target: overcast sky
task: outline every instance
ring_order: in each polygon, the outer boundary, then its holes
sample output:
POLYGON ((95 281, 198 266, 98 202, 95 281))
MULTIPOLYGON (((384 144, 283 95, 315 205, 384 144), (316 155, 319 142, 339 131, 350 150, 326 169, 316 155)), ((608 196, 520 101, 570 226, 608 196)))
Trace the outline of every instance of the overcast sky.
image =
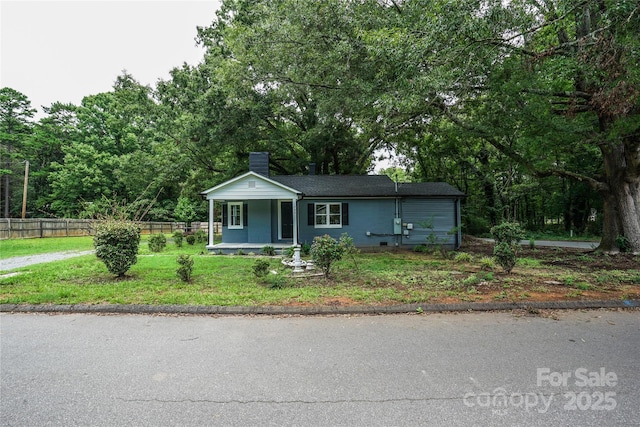
POLYGON ((168 79, 170 70, 186 62, 194 66, 203 58, 203 49, 195 46, 196 26, 205 26, 212 23, 219 0, 197 0, 177 1, 147 0, 131 1, 115 0, 93 1, 22 0, 16 1, 0 0, 0 86, 13 88, 26 95, 34 107, 48 106, 57 101, 79 104, 84 96, 109 91, 117 76, 125 69, 141 84, 154 86, 158 79, 168 79))

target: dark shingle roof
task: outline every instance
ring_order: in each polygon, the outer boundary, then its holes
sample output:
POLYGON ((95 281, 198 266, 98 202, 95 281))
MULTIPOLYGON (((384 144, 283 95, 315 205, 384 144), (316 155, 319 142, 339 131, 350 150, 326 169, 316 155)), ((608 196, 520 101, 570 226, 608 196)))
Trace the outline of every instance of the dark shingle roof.
POLYGON ((397 193, 395 188, 395 184, 387 175, 307 175, 301 176, 283 175, 281 176, 272 176, 271 179, 284 185, 300 191, 307 197, 392 197, 403 196, 426 197, 465 197, 463 193, 446 183, 441 182, 425 183, 399 183, 397 193))

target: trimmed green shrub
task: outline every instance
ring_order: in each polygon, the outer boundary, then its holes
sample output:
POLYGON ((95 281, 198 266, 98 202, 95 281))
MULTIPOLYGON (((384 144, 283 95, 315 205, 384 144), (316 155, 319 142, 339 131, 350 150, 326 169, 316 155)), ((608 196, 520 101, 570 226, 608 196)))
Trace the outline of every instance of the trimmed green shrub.
POLYGON ((253 272, 256 277, 260 279, 264 279, 267 275, 269 272, 270 263, 267 261, 263 259, 257 259, 252 268, 253 272))
POLYGON ((140 227, 133 222, 125 221, 110 221, 96 225, 96 233, 93 240, 97 258, 101 260, 105 265, 110 273, 122 277, 137 260, 140 240, 140 227))
POLYGON ((496 241, 496 244, 494 248, 494 256, 502 268, 509 274, 517 262, 517 254, 520 248, 520 242, 524 237, 524 232, 518 223, 506 222, 491 228, 491 233, 496 241))
POLYGON ((199 230, 194 233, 196 243, 206 243, 207 241, 207 233, 202 230, 199 230))
POLYGON ((524 239, 525 233, 518 223, 510 222, 505 222, 491 228, 490 232, 493 237, 497 243, 506 243, 511 246, 520 246, 520 242, 524 239))
POLYGON ((510 273, 516 263, 517 259, 516 253, 511 245, 503 242, 497 244, 494 248, 494 256, 499 265, 503 268, 505 272, 510 273))
POLYGON ((173 234, 173 240, 177 247, 181 248, 183 244, 184 235, 183 231, 179 230, 176 230, 173 234))
POLYGON ((196 241, 196 237, 194 235, 190 234, 186 236, 186 240, 189 245, 194 245, 196 241))
POLYGON ((315 236, 311 248, 311 255, 314 261, 314 265, 320 268, 326 277, 329 277, 331 266, 342 258, 345 253, 345 246, 340 244, 337 240, 326 234, 324 236, 315 236))
POLYGON ((266 246, 262 247, 261 252, 263 255, 270 256, 274 256, 276 253, 275 249, 273 246, 269 245, 264 245, 266 246))
POLYGON ((155 253, 162 252, 166 245, 166 238, 164 234, 160 233, 152 235, 148 238, 148 243, 150 251, 155 253))
POLYGON ((189 282, 191 281, 193 266, 194 261, 190 255, 186 255, 182 254, 177 257, 177 262, 179 266, 176 272, 179 278, 184 282, 189 282))

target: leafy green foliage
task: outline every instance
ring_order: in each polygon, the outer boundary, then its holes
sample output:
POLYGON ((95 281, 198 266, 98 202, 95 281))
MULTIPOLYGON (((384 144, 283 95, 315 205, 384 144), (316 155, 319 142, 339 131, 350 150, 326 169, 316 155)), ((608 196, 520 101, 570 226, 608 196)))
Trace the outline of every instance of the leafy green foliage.
POLYGON ((496 243, 505 243, 511 246, 519 246, 521 241, 525 238, 525 233, 519 224, 511 222, 505 222, 491 228, 491 233, 493 237, 496 241, 496 243))
POLYGON ((166 245, 166 236, 162 233, 151 235, 148 240, 149 250, 152 252, 162 252, 166 245))
POLYGON ((25 159, 21 152, 24 148, 25 142, 32 131, 31 119, 35 113, 27 96, 16 90, 4 86, 0 91, 0 176, 2 192, 0 196, 0 203, 2 207, 2 216, 6 218, 21 212, 21 203, 16 200, 22 192, 12 190, 12 175, 17 174, 19 170, 23 169, 23 163, 25 159))
POLYGON ((172 234, 173 240, 177 247, 182 247, 184 238, 184 234, 182 230, 177 230, 172 234))
POLYGON ((492 235, 496 241, 496 244, 494 248, 494 256, 502 268, 509 274, 517 262, 517 254, 520 248, 520 241, 524 238, 525 234, 521 227, 516 223, 506 222, 492 227, 491 232, 492 235))
POLYGON ((178 201, 174 210, 174 215, 177 220, 189 224, 197 218, 197 211, 194 203, 189 199, 185 197, 179 197, 178 201))
POLYGON ((190 282, 192 277, 193 266, 194 262, 192 257, 189 255, 180 254, 176 260, 179 266, 176 271, 179 278, 184 282, 190 282))
MULTIPOLYGON (((343 233, 339 241, 326 234, 322 236, 316 236, 313 241, 310 252, 315 266, 319 267, 327 278, 329 277, 332 265, 336 262, 342 259, 344 255, 351 255, 355 264, 355 255, 358 251, 353 244, 353 239, 347 233, 343 233)), ((357 263, 355 265, 357 270, 357 263)))
POLYGON ((360 250, 354 245, 353 238, 346 233, 342 233, 339 241, 339 245, 343 248, 344 254, 352 258, 355 270, 358 271, 358 266, 357 262, 356 255, 360 253, 360 250))
POLYGON ((494 248, 494 255, 499 265, 503 268, 505 272, 510 273, 517 261, 516 252, 513 247, 505 242, 501 242, 496 244, 494 248))
POLYGON ((194 234, 196 240, 194 241, 197 243, 206 243, 207 241, 207 233, 202 230, 197 230, 194 234))
POLYGON ((253 275, 259 279, 264 279, 267 275, 269 272, 270 263, 266 260, 262 259, 257 259, 252 267, 253 275))
MULTIPOLYGON (((151 219, 197 218, 206 215, 206 205, 196 199, 200 190, 246 171, 249 151, 271 151, 270 169, 279 174, 306 173, 308 162, 315 162, 318 174, 367 173, 375 159, 393 154, 393 167, 383 172, 410 181, 447 181, 468 194, 462 216, 466 232, 483 233, 504 220, 519 222, 529 230, 548 230, 550 219, 567 232, 603 232, 601 249, 617 252, 616 236, 626 236, 630 252, 640 252, 639 128, 640 46, 638 12, 635 2, 581 2, 562 0, 546 2, 447 0, 390 2, 226 0, 210 26, 198 29, 198 42, 207 49, 202 64, 177 67, 153 89, 141 84, 126 72, 118 76, 110 92, 87 95, 79 105, 54 104, 46 110, 47 116, 32 126, 27 98, 4 87, 2 101, 21 98, 24 107, 2 110, 0 122, 20 124, 22 129, 2 124, 0 173, 6 189, 13 190, 20 163, 28 158, 32 163, 28 210, 59 216, 78 216, 104 195, 122 201, 136 199, 145 189, 159 200, 148 213, 151 219), (7 111, 24 111, 22 120, 7 111)), ((19 205, 19 191, 10 191, 11 213, 15 214, 19 205)))
POLYGON ((265 245, 265 246, 261 248, 261 252, 263 255, 270 256, 274 256, 276 253, 275 249, 273 246, 269 245, 265 245))
POLYGON ((189 245, 194 245, 196 241, 196 239, 195 235, 191 234, 190 234, 186 236, 186 240, 189 245))
POLYGON ((124 275, 132 265, 136 263, 140 240, 140 227, 131 222, 121 221, 109 221, 99 224, 96 228, 96 234, 94 238, 94 246, 96 250, 96 255, 106 266, 109 272, 120 277, 124 275))
POLYGON ((622 235, 618 235, 615 240, 616 245, 620 250, 622 252, 629 252, 631 248, 631 245, 629 240, 626 236, 622 235))

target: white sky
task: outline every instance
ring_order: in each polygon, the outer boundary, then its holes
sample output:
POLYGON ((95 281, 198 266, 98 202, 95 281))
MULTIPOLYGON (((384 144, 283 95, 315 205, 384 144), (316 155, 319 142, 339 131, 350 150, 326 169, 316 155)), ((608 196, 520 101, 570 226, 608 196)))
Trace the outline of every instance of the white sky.
POLYGON ((141 84, 153 86, 160 79, 168 79, 170 70, 186 62, 194 66, 202 59, 204 51, 195 45, 196 26, 207 26, 213 21, 220 0, 197 0, 175 1, 151 0, 126 1, 120 0, 94 1, 21 0, 17 1, 0 0, 0 87, 10 87, 27 95, 33 107, 48 106, 57 101, 79 104, 84 96, 109 91, 117 76, 125 69, 141 84))

